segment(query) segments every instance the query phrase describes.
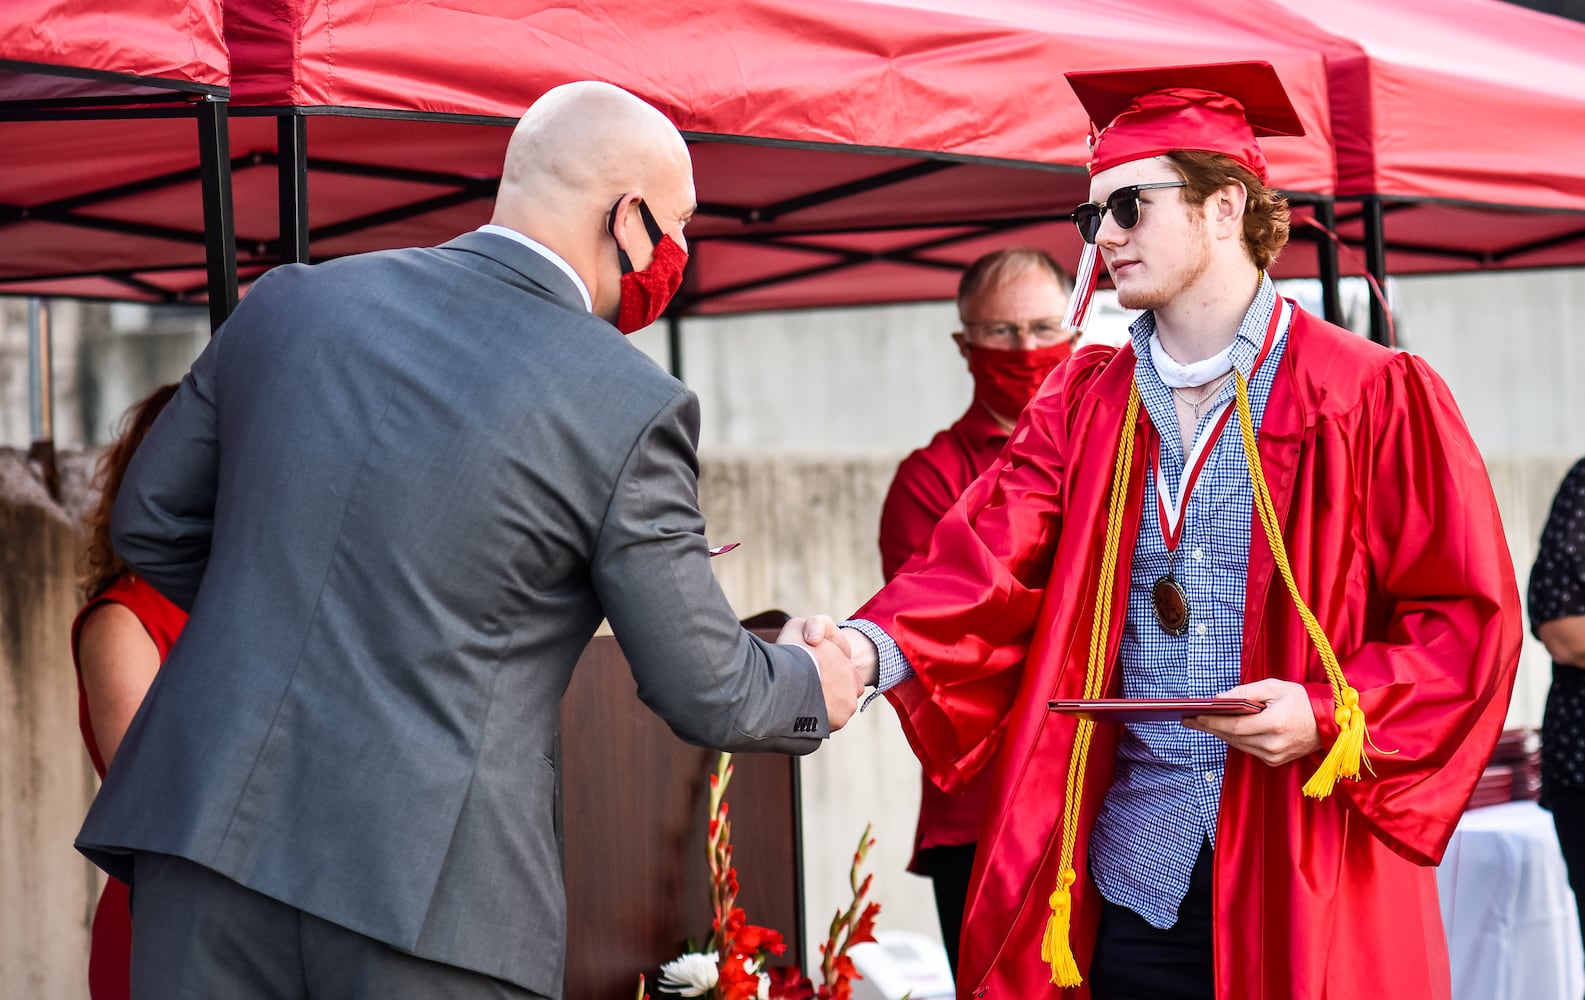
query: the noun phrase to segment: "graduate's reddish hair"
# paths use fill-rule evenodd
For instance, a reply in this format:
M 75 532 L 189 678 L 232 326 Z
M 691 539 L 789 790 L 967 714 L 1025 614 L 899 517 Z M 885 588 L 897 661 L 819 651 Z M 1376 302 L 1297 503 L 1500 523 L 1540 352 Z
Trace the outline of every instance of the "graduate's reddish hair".
M 1257 269 L 1266 270 L 1274 263 L 1290 237 L 1290 209 L 1286 198 L 1275 192 L 1248 169 L 1225 154 L 1180 150 L 1165 155 L 1186 183 L 1182 198 L 1190 204 L 1201 205 L 1216 191 L 1230 183 L 1238 183 L 1246 189 L 1248 196 L 1243 219 L 1243 242 Z

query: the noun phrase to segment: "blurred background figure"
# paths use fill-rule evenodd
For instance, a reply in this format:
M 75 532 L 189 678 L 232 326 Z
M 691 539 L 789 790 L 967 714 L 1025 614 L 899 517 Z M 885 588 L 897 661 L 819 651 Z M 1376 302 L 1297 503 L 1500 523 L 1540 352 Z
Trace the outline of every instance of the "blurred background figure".
M 973 400 L 962 417 L 900 463 L 882 509 L 879 544 L 885 580 L 891 580 L 965 488 L 996 459 L 1023 409 L 1051 371 L 1071 354 L 1077 334 L 1062 325 L 1073 281 L 1045 250 L 1015 247 L 989 253 L 971 263 L 960 280 L 957 301 L 962 329 L 952 335 L 974 378 Z M 955 972 L 962 913 L 980 824 L 986 811 L 993 768 L 987 767 L 978 780 L 960 794 L 948 794 L 922 777 L 921 804 L 910 871 L 931 877 L 944 941 Z
M 72 627 L 72 647 L 78 682 L 80 727 L 83 741 L 98 776 L 102 779 L 131 720 L 186 619 L 187 615 L 130 570 L 111 548 L 110 511 L 132 455 L 176 389 L 175 383 L 162 386 L 125 412 L 116 437 L 98 463 L 95 479 L 97 500 L 85 518 L 86 545 L 81 558 L 80 591 L 84 604 Z M 125 1000 L 129 995 L 131 928 L 127 885 L 109 877 L 94 915 L 89 966 L 90 995 L 95 1000 Z
M 1578 461 L 1565 476 L 1554 499 L 1529 581 L 1528 606 L 1533 634 L 1542 641 L 1553 661 L 1552 676 L 1542 723 L 1541 774 L 1541 805 L 1551 810 L 1576 903 L 1580 906 L 1580 924 L 1585 929 L 1585 804 L 1585 459 Z

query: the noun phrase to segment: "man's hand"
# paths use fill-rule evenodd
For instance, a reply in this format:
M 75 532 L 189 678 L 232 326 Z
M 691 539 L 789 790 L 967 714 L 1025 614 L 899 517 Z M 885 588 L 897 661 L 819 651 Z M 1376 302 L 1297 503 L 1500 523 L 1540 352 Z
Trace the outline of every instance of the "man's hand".
M 864 683 L 851 658 L 851 646 L 847 636 L 840 633 L 834 620 L 827 616 L 820 615 L 807 618 L 792 618 L 784 625 L 777 637 L 777 642 L 801 645 L 811 650 L 816 659 L 826 706 L 829 727 L 834 732 L 842 728 L 857 711 L 858 699 L 863 693 Z
M 879 654 L 875 643 L 863 632 L 851 626 L 841 630 L 844 638 L 848 641 L 849 653 L 859 673 L 862 684 L 869 686 L 878 686 L 879 662 Z
M 1206 732 L 1270 765 L 1279 765 L 1307 756 L 1321 748 L 1318 727 L 1306 689 L 1298 683 L 1271 678 L 1225 691 L 1220 697 L 1239 698 L 1266 704 L 1263 711 L 1251 715 L 1201 716 L 1187 717 L 1182 721 L 1185 727 Z

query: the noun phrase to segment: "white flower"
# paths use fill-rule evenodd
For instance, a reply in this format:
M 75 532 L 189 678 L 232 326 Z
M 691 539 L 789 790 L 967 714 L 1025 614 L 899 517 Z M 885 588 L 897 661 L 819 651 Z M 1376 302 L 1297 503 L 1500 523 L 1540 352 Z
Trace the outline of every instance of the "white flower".
M 718 984 L 717 955 L 708 953 L 688 953 L 662 965 L 659 985 L 668 991 L 687 997 L 697 997 L 706 995 Z

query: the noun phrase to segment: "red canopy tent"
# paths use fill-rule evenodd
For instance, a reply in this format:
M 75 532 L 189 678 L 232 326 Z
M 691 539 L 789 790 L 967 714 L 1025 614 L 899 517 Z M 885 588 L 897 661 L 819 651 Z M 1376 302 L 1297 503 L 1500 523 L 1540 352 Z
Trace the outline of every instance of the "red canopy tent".
M 85 10 L 85 5 L 67 0 L 8 0 L 5 20 L 0 25 L 0 100 L 7 103 L 73 100 L 91 101 L 96 107 L 121 102 L 118 98 L 141 98 L 150 102 L 168 100 L 171 93 L 208 94 L 225 90 L 229 63 L 222 36 L 220 3 L 195 3 L 190 0 L 121 0 L 115 9 Z
M 1298 0 L 1227 0 L 1228 15 L 1265 22 L 1282 31 L 1314 38 L 1328 56 L 1333 133 L 1338 147 L 1338 230 L 1347 242 L 1364 248 L 1373 275 L 1578 265 L 1585 262 L 1585 25 L 1495 0 L 1333 0 L 1321 5 Z M 1371 326 L 1379 332 L 1386 319 L 1377 303 Z
M 244 279 L 279 259 L 322 257 L 383 245 L 429 242 L 476 223 L 491 192 L 509 119 L 540 90 L 564 79 L 601 76 L 629 85 L 676 116 L 693 137 L 706 204 L 685 303 L 694 313 L 946 296 L 956 266 L 988 246 L 1017 239 L 1071 254 L 1076 241 L 1057 217 L 1082 196 L 1083 121 L 1059 77 L 1063 68 L 1271 55 L 1303 106 L 1319 108 L 1315 139 L 1337 133 L 1343 237 L 1369 250 L 1373 273 L 1567 264 L 1585 261 L 1582 142 L 1581 25 L 1489 0 L 1409 0 L 1384 8 L 1350 0 L 1315 9 L 1296 0 L 1058 5 L 1001 0 L 964 13 L 955 3 L 850 1 L 802 11 L 785 2 L 743 3 L 724 11 L 627 11 L 617 2 L 548 10 L 536 4 L 413 5 L 367 0 L 272 3 L 244 0 L 227 10 L 226 38 L 239 49 L 238 98 L 271 120 L 232 122 Z M 0 31 L 7 164 L 0 172 L 0 290 L 190 301 L 205 296 L 202 226 L 189 180 L 198 171 L 180 121 L 108 121 L 93 101 L 134 99 L 121 76 L 150 74 L 209 112 L 223 92 L 225 52 L 216 29 L 217 9 L 173 0 L 125 0 L 113 14 L 78 15 L 62 0 L 17 0 L 27 6 Z M 1331 189 L 1316 150 L 1273 142 L 1281 186 L 1303 192 Z M 1323 100 L 1297 44 L 1325 54 L 1332 99 Z M 1328 258 L 1289 253 L 1279 274 L 1326 273 Z M 58 80 L 117 80 L 122 90 L 62 93 Z M 100 118 L 93 129 L 38 118 Z M 42 63 L 54 89 L 37 89 Z
M 692 313 L 949 297 L 960 266 L 988 247 L 1014 240 L 1037 243 L 1075 260 L 1079 245 L 1065 214 L 1087 195 L 1085 117 L 1060 76 L 1067 69 L 1264 57 L 1276 64 L 1305 118 L 1311 136 L 1271 146 L 1276 183 L 1302 197 L 1328 195 L 1334 178 L 1323 63 L 1314 52 L 1235 26 L 1202 27 L 1193 2 L 1146 10 L 1134 5 L 1000 1 L 966 13 L 959 2 L 842 0 L 812 8 L 786 0 L 765 0 L 694 10 L 639 8 L 611 0 L 554 8 L 530 2 L 427 5 L 370 0 L 286 3 L 244 0 L 226 5 L 225 35 L 233 61 L 231 143 L 242 279 L 284 259 L 323 258 L 377 247 L 435 242 L 484 221 L 511 122 L 540 92 L 567 79 L 602 78 L 625 85 L 672 115 L 693 143 L 702 210 L 690 233 L 696 251 L 680 307 Z M 121 269 L 74 269 L 70 249 L 0 263 L 0 289 L 101 294 L 107 276 L 150 297 L 181 301 L 202 296 L 198 256 L 144 247 Z M 117 203 L 128 219 L 185 233 L 190 194 L 179 184 L 149 185 Z M 1291 253 L 1286 274 L 1316 273 L 1317 262 Z M 63 134 L 37 156 L 58 155 L 79 139 Z
M 36 279 L 15 290 L 135 298 L 148 293 L 131 278 L 120 281 L 103 278 L 153 256 L 179 254 L 194 264 L 196 280 L 221 316 L 236 299 L 236 282 L 230 233 L 229 145 L 226 136 L 228 65 L 219 0 L 122 0 L 115 9 L 93 9 L 69 0 L 10 0 L 0 31 L 0 148 L 6 149 L 0 181 L 0 275 L 32 274 Z M 190 189 L 180 212 L 145 220 L 124 208 L 140 191 L 179 177 Z M 96 276 L 77 281 L 53 279 L 77 273 Z

